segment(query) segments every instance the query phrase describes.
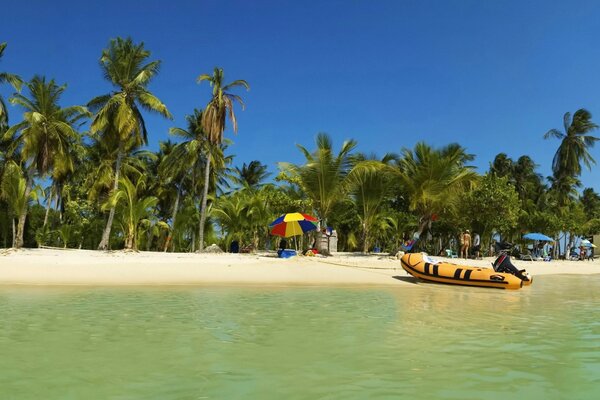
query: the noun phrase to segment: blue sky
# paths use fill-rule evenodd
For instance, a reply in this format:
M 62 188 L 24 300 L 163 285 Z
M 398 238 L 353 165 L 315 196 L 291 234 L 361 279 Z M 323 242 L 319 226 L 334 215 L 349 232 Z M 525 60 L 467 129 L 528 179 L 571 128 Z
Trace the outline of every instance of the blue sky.
M 38 73 L 68 84 L 63 105 L 81 104 L 112 89 L 101 75 L 97 60 L 111 37 L 128 36 L 144 42 L 155 58 L 163 61 L 161 72 L 149 88 L 165 102 L 174 116 L 173 122 L 147 115 L 151 149 L 156 149 L 160 140 L 167 140 L 170 126 L 184 126 L 184 116 L 207 102 L 210 91 L 207 85 L 196 85 L 195 78 L 219 65 L 225 69 L 226 80 L 245 79 L 251 84 L 251 92 L 241 94 L 248 105 L 245 111 L 238 110 L 239 135 L 225 134 L 235 142 L 230 151 L 236 155 L 236 165 L 256 159 L 267 164 L 273 173 L 278 161 L 302 162 L 296 143 L 312 148 L 317 131 L 331 134 L 337 147 L 347 138 L 357 139 L 360 152 L 397 152 L 422 140 L 440 146 L 457 141 L 478 157 L 474 163 L 483 172 L 498 152 L 505 152 L 515 159 L 527 153 L 539 164 L 538 172 L 547 177 L 558 141 L 541 139 L 548 128 L 562 128 L 562 114 L 583 107 L 589 109 L 600 124 L 600 2 L 497 1 L 175 1 L 23 1 L 4 0 L 0 17 L 0 40 L 9 42 L 0 68 L 28 79 Z M 582 175 L 583 184 L 600 190 L 600 166 Z M 0 88 L 5 99 L 11 93 L 9 86 Z M 12 108 L 12 121 L 18 120 L 20 111 Z M 600 163 L 600 146 L 591 151 Z

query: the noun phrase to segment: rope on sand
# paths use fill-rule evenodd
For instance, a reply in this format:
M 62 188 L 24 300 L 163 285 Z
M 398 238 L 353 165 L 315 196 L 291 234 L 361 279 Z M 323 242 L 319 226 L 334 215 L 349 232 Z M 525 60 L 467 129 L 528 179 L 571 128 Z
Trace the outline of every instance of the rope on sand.
M 368 269 L 389 270 L 396 270 L 399 268 L 395 267 L 377 267 L 363 266 L 347 264 L 339 263 L 337 262 L 325 261 L 321 259 L 317 258 L 314 259 L 314 260 L 322 263 L 339 266 L 349 267 L 353 268 Z

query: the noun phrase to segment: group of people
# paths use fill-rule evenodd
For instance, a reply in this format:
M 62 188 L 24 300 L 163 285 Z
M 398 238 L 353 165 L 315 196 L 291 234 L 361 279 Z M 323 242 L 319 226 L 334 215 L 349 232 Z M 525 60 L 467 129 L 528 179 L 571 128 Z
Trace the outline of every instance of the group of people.
M 479 233 L 474 232 L 472 237 L 469 230 L 467 228 L 460 236 L 460 247 L 459 258 L 469 258 L 471 252 L 476 259 L 480 258 L 481 241 Z

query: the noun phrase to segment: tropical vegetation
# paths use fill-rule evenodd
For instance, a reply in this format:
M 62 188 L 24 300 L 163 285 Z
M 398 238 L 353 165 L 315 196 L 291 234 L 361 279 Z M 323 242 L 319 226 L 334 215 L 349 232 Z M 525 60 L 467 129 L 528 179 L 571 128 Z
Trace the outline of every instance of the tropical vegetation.
M 543 177 L 532 157 L 525 155 L 513 159 L 503 152 L 494 157 L 487 171 L 477 172 L 472 163 L 476 157 L 456 142 L 437 147 L 421 141 L 412 148 L 397 148 L 398 153 L 378 155 L 359 152 L 359 143 L 351 139 L 337 145 L 329 134 L 318 132 L 313 145 L 297 144 L 302 161 L 268 166 L 257 160 L 237 164 L 229 151 L 231 142 L 224 134 L 238 131 L 236 112 L 245 106 L 237 90 L 251 88 L 246 80 L 225 81 L 223 68 L 215 67 L 212 73 L 199 75 L 197 83 L 208 82 L 208 103 L 191 105 L 185 126 L 169 128 L 169 139 L 158 143 L 158 151 L 149 151 L 145 117 L 149 113 L 173 119 L 166 105 L 149 87 L 159 77 L 160 63 L 144 45 L 128 38 L 116 38 L 100 53 L 100 73 L 112 87 L 104 94 L 94 96 L 84 105 L 64 105 L 62 99 L 67 87 L 41 75 L 26 81 L 15 75 L 0 71 L 0 89 L 6 91 L 12 86 L 14 94 L 0 98 L 0 248 L 45 246 L 71 248 L 185 252 L 201 251 L 213 242 L 226 249 L 236 240 L 242 247 L 258 249 L 275 248 L 277 239 L 270 234 L 268 224 L 282 213 L 301 211 L 318 217 L 321 227 L 332 226 L 338 234 L 338 250 L 369 252 L 376 248 L 395 253 L 407 239 L 418 239 L 417 248 L 435 253 L 452 246 L 461 230 L 468 228 L 481 234 L 485 250 L 494 238 L 518 241 L 524 232 L 540 231 L 557 238 L 556 252 L 565 254 L 576 238 L 600 232 L 600 195 L 591 188 L 583 188 L 580 181 L 582 170 L 594 168 L 595 124 L 589 111 L 582 109 L 563 115 L 563 130 L 540 127 L 539 138 L 559 139 L 550 177 Z M 330 239 L 319 231 L 300 243 L 304 248 L 315 242 L 325 252 L 330 249 Z M 1 43 L 0 58 L 7 46 Z

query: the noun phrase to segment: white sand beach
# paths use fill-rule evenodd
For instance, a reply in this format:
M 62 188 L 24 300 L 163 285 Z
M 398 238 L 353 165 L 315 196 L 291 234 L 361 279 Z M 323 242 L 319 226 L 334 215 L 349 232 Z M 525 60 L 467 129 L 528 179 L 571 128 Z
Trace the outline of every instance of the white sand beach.
M 309 257 L 294 257 L 290 259 L 280 259 L 269 253 L 249 254 L 202 254 L 147 252 L 106 252 L 82 250 L 24 249 L 17 251 L 10 250 L 0 253 L 0 285 L 215 285 L 314 285 L 337 286 L 352 285 L 383 286 L 388 285 L 411 286 L 409 282 L 393 278 L 410 276 L 400 267 L 400 261 L 391 256 L 342 253 L 327 258 Z M 600 260 L 592 261 L 561 261 L 541 262 L 513 261 L 520 268 L 525 268 L 533 275 L 562 274 L 600 274 Z M 489 267 L 493 258 L 481 260 L 445 260 L 459 264 Z

